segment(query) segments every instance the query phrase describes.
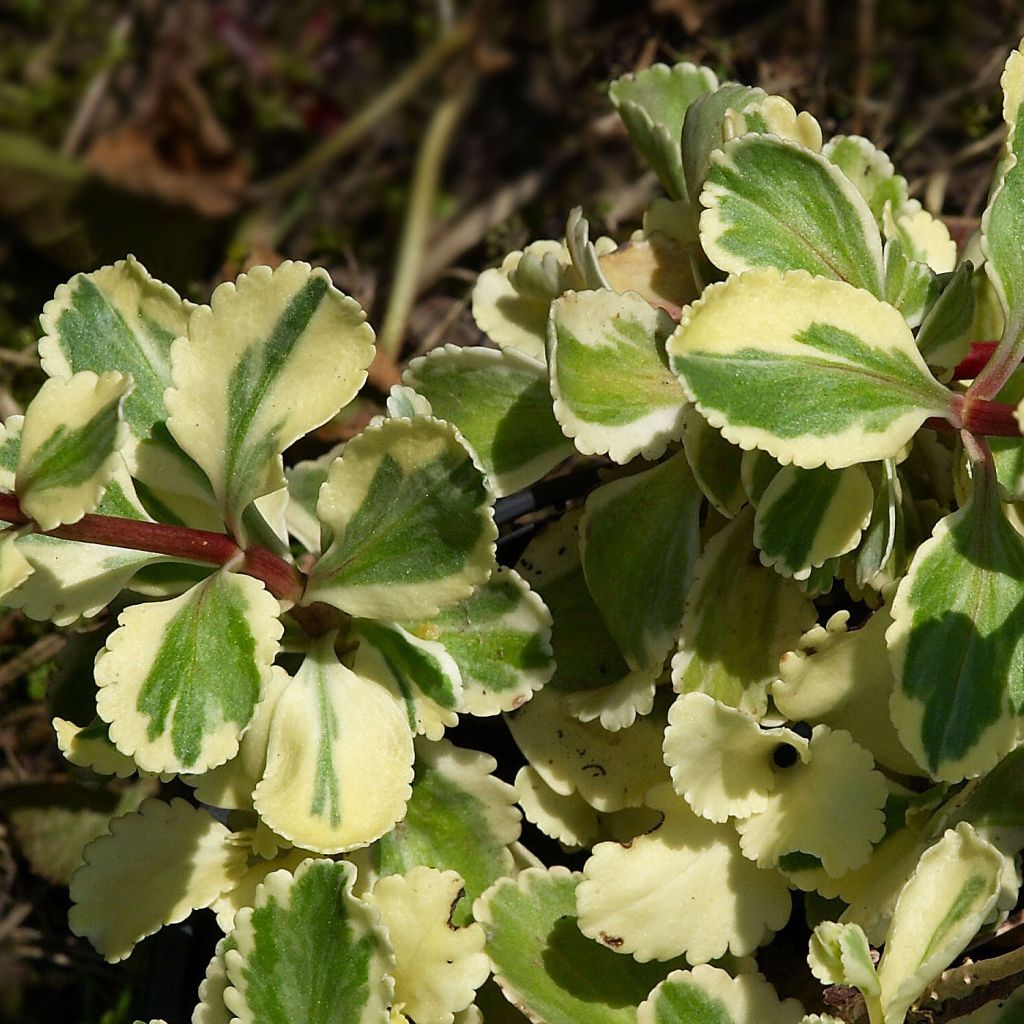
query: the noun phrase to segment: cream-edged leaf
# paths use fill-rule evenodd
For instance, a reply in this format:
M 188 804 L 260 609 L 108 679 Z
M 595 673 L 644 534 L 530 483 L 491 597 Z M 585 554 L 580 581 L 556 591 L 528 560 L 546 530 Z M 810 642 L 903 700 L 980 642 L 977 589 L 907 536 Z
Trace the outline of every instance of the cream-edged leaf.
M 218 941 L 213 955 L 207 967 L 204 978 L 199 987 L 197 1004 L 191 1018 L 191 1024 L 231 1024 L 233 1017 L 224 1002 L 224 995 L 228 985 L 227 971 L 225 957 L 227 950 L 235 948 L 235 943 L 233 938 L 226 935 Z
M 586 289 L 606 289 L 610 286 L 599 261 L 599 251 L 607 246 L 614 249 L 614 241 L 602 237 L 591 243 L 589 223 L 583 212 L 582 207 L 577 206 L 570 211 L 567 219 L 565 233 L 565 242 L 574 270 Z
M 702 491 L 717 511 L 727 518 L 733 518 L 740 510 L 748 498 L 741 478 L 741 465 L 744 454 L 743 450 L 724 439 L 692 405 L 688 405 L 684 413 L 684 426 L 683 443 L 686 456 L 695 479 Z
M 297 845 L 322 853 L 337 853 L 368 845 L 393 827 L 404 816 L 412 782 L 413 744 L 405 711 L 397 696 L 380 682 L 357 675 L 338 661 L 333 645 L 336 634 L 327 634 L 313 643 L 298 672 L 278 698 L 271 715 L 265 771 L 253 794 L 253 803 L 262 820 L 276 832 Z
M 834 471 L 823 467 L 810 470 L 791 465 L 782 468 L 766 487 L 758 503 L 754 527 L 754 543 L 761 553 L 762 561 L 784 575 L 807 580 L 812 569 L 821 566 L 830 559 L 847 553 L 855 548 L 870 520 L 875 493 L 864 467 L 854 466 Z
M 664 680 L 660 667 L 632 671 L 616 682 L 602 687 L 565 694 L 565 706 L 573 717 L 584 723 L 599 722 L 604 729 L 614 732 L 632 726 L 637 718 L 650 714 L 654 705 L 658 683 Z
M 718 82 L 713 70 L 683 62 L 672 67 L 659 63 L 638 72 L 625 75 L 612 82 L 608 94 L 623 121 L 634 147 L 655 172 L 669 196 L 678 200 L 686 195 L 680 140 L 685 113 L 694 100 L 718 87 Z
M 552 240 L 541 240 L 528 245 L 525 250 L 508 253 L 499 267 L 487 269 L 478 278 L 472 295 L 472 313 L 478 327 L 502 349 L 512 348 L 541 361 L 545 360 L 547 324 L 551 302 L 569 288 L 581 287 L 582 283 L 572 265 L 568 252 L 563 243 Z
M 329 468 L 344 448 L 338 446 L 319 458 L 303 461 L 285 469 L 289 498 L 285 514 L 288 532 L 308 551 L 318 556 L 321 552 L 323 528 L 317 516 L 317 507 L 320 490 L 327 479 Z
M 653 468 L 606 484 L 590 492 L 580 524 L 580 550 L 587 586 L 630 670 L 660 670 L 678 637 L 685 601 L 699 550 L 699 517 L 703 496 L 694 479 L 684 453 L 679 453 Z
M 497 879 L 513 873 L 513 858 L 509 848 L 519 837 L 521 816 L 516 806 L 516 790 L 492 774 L 498 763 L 487 754 L 456 747 L 444 740 L 433 742 L 417 739 L 415 774 L 405 817 L 397 827 L 355 857 L 360 866 L 361 879 L 404 873 L 418 865 L 457 872 L 464 881 L 466 897 L 455 910 L 454 922 L 461 925 L 467 920 L 470 904 Z
M 640 719 L 630 726 L 611 733 L 596 722 L 582 723 L 569 714 L 563 698 L 549 690 L 542 690 L 528 704 L 507 716 L 510 731 L 529 763 L 554 791 L 565 796 L 577 792 L 590 804 L 600 811 L 613 811 L 641 804 L 648 789 L 668 777 L 661 755 L 661 739 L 665 721 L 663 709 Z
M 885 777 L 875 770 L 872 756 L 845 732 L 818 725 L 813 730 L 806 759 L 777 770 L 774 784 L 763 808 L 736 822 L 743 853 L 763 867 L 777 866 L 784 855 L 801 852 L 820 859 L 827 874 L 836 878 L 863 865 L 871 855 L 873 845 L 883 837 L 885 829 L 884 807 L 888 793 Z
M 227 935 L 233 930 L 236 912 L 244 908 L 253 906 L 257 888 L 262 884 L 270 873 L 283 869 L 293 873 L 302 862 L 317 855 L 300 848 L 290 848 L 276 853 L 273 857 L 267 858 L 261 857 L 251 858 L 244 873 L 230 889 L 223 893 L 210 906 L 216 915 L 218 927 Z
M 763 99 L 753 102 L 741 110 L 728 110 L 724 120 L 724 133 L 729 139 L 752 133 L 766 134 L 791 141 L 817 154 L 822 151 L 822 132 L 819 122 L 807 111 L 798 112 L 788 100 L 779 95 L 769 95 Z
M 235 945 L 224 953 L 229 985 L 223 998 L 239 1024 L 293 1024 L 316 1021 L 320 1024 L 388 1024 L 388 1009 L 393 1000 L 394 956 L 377 910 L 352 895 L 353 872 L 351 865 L 327 860 L 307 860 L 294 871 L 275 871 L 258 887 L 253 908 L 240 911 L 232 935 Z M 324 955 L 310 956 L 313 949 Z
M 132 387 L 131 378 L 113 371 L 100 376 L 90 371 L 82 371 L 68 378 L 51 378 L 44 383 L 27 409 L 22 426 L 15 487 L 22 509 L 45 530 L 76 521 L 96 507 L 105 487 L 121 463 L 119 450 L 128 438 L 128 429 L 121 419 L 121 402 Z
M 683 954 L 692 965 L 722 957 L 728 951 L 745 957 L 785 924 L 791 908 L 788 884 L 776 870 L 762 870 L 741 854 L 737 835 L 729 825 L 717 824 L 697 817 L 667 783 L 651 791 L 646 802 L 666 815 L 661 827 L 622 846 L 614 843 L 599 843 L 584 867 L 584 877 L 577 891 L 578 924 L 584 934 L 639 961 L 666 960 Z
M 582 454 L 607 454 L 617 463 L 623 464 L 639 454 L 650 460 L 661 456 L 670 441 L 681 438 L 684 395 L 677 379 L 665 363 L 664 345 L 675 324 L 664 311 L 650 306 L 637 292 L 618 293 L 606 290 L 567 293 L 552 303 L 548 334 L 550 379 L 555 418 Z
M 144 769 L 156 772 L 199 772 L 218 766 L 233 757 L 267 682 L 281 632 L 278 603 L 259 580 L 222 570 L 175 599 L 132 606 L 119 615 L 119 628 L 112 633 L 96 662 L 97 706 L 100 716 L 110 724 L 110 740 Z
M 318 517 L 331 530 L 332 540 L 311 571 L 304 602 L 324 601 L 357 616 L 397 620 L 417 616 L 428 617 L 463 599 L 488 578 L 494 566 L 494 543 L 497 533 L 491 510 L 493 497 L 470 452 L 450 424 L 431 418 L 389 419 L 367 429 L 346 445 L 343 455 L 332 463 L 318 502 Z
M 896 173 L 891 160 L 885 152 L 876 148 L 868 139 L 860 136 L 840 136 L 833 136 L 822 148 L 823 155 L 843 172 L 865 199 L 878 225 L 882 226 L 886 207 L 901 211 L 908 201 L 908 186 L 906 180 Z
M 457 665 L 461 677 L 463 710 L 472 715 L 487 716 L 513 710 L 524 703 L 551 678 L 555 668 L 551 644 L 551 615 L 543 601 L 514 569 L 499 568 L 467 598 L 430 619 L 403 623 L 404 628 L 415 637 L 438 642 Z
M 679 695 L 669 712 L 663 748 L 666 763 L 670 767 L 674 788 L 696 814 L 711 821 L 724 822 L 730 817 L 743 818 L 767 808 L 769 795 L 775 784 L 777 771 L 773 769 L 773 756 L 781 744 L 787 744 L 803 757 L 807 758 L 807 740 L 788 729 L 762 730 L 749 714 L 721 703 L 704 693 L 692 692 Z
M 194 910 L 207 907 L 244 873 L 245 850 L 231 842 L 229 831 L 207 813 L 178 798 L 168 803 L 150 798 L 135 810 L 111 821 L 108 834 L 101 836 L 84 848 L 82 865 L 71 879 L 69 923 L 74 934 L 85 936 L 110 963 L 127 957 L 137 941 L 157 931 L 161 926 L 183 920 Z
M 891 307 L 842 281 L 814 278 L 802 271 L 763 269 L 708 287 L 699 301 L 687 309 L 667 345 L 671 363 L 700 412 L 731 441 L 746 449 L 760 447 L 780 461 L 811 469 L 824 464 L 834 469 L 896 455 L 929 416 L 946 414 L 951 396 L 931 375 L 903 318 Z
M 777 675 L 779 657 L 794 645 L 801 634 L 813 623 L 816 614 L 812 603 L 796 583 L 757 563 L 751 545 L 754 511 L 748 507 L 709 541 L 695 569 L 696 580 L 688 595 L 679 648 L 672 662 L 672 681 L 677 693 L 699 691 L 760 718 L 767 708 L 767 689 Z
M 859 990 L 864 999 L 871 1019 L 882 1021 L 886 1019 L 881 1012 L 880 984 L 866 936 L 857 924 L 843 924 L 827 921 L 815 927 L 810 943 L 808 962 L 812 972 L 818 980 L 827 985 L 851 986 Z
M 184 333 L 193 304 L 181 299 L 171 287 L 153 278 L 135 258 L 131 257 L 88 274 L 79 274 L 58 288 L 53 299 L 47 303 L 39 320 L 44 333 L 38 345 L 43 369 L 50 377 L 68 377 L 83 370 L 103 374 L 113 370 L 131 375 L 135 389 L 126 396 L 123 407 L 125 419 L 136 439 L 147 437 L 154 425 L 165 420 L 164 392 L 171 383 L 171 346 L 176 337 Z
M 886 1021 L 901 1022 L 907 1010 L 934 978 L 960 954 L 982 925 L 997 899 L 1003 859 L 992 845 L 979 837 L 968 824 L 962 823 L 954 830 L 947 831 L 943 838 L 923 855 L 914 874 L 903 889 L 897 902 L 878 973 L 882 991 L 881 996 Z
M 1005 517 L 994 472 L 982 467 L 975 474 L 973 493 L 963 508 L 939 521 L 930 540 L 919 546 L 907 575 L 901 582 L 892 605 L 893 623 L 886 635 L 897 684 L 891 698 L 891 713 L 901 742 L 931 777 L 950 782 L 986 773 L 1017 743 L 1024 704 L 1024 644 L 1018 627 L 1021 583 L 1024 578 L 1024 540 Z
M 490 962 L 484 951 L 486 938 L 482 927 L 474 922 L 462 928 L 451 925 L 450 916 L 463 891 L 463 881 L 456 872 L 417 866 L 405 874 L 388 876 L 378 880 L 366 898 L 380 913 L 394 950 L 395 1002 L 418 1024 L 452 1024 L 455 1014 L 467 1008 L 490 973 Z
M 212 484 L 228 524 L 236 531 L 250 501 L 283 485 L 276 458 L 288 445 L 331 417 L 359 392 L 374 351 L 374 336 L 359 305 L 335 289 L 326 270 L 287 260 L 276 268 L 258 267 L 215 289 L 210 306 L 197 308 L 190 316 L 186 335 L 176 340 L 172 348 L 173 388 L 167 392 L 168 426 L 181 448 L 203 468 Z
M 389 391 L 386 402 L 387 416 L 394 418 L 413 418 L 420 415 L 433 416 L 433 409 L 428 399 L 409 386 L 403 385 L 393 385 Z
M 136 773 L 139 767 L 134 759 L 118 750 L 109 737 L 109 725 L 97 716 L 87 726 L 80 726 L 71 721 L 56 716 L 52 721 L 58 747 L 63 755 L 70 763 L 102 775 L 112 775 L 118 778 L 125 778 Z
M 458 665 L 440 642 L 415 635 L 396 623 L 358 619 L 353 621 L 353 631 L 359 642 L 353 665 L 356 674 L 377 681 L 399 695 L 405 707 L 409 726 L 413 733 L 434 740 L 440 739 L 446 727 L 457 725 L 459 712 L 463 708 L 461 675 Z
M 494 965 L 495 979 L 507 999 L 535 1024 L 635 1024 L 638 1005 L 668 971 L 663 965 L 642 965 L 621 957 L 581 934 L 575 920 L 575 894 L 581 878 L 561 866 L 548 869 L 530 868 L 520 873 L 517 879 L 501 879 L 476 902 L 473 912 L 487 934 L 487 952 Z
M 928 365 L 944 370 L 952 370 L 967 354 L 970 348 L 972 324 L 974 320 L 976 301 L 973 283 L 974 276 L 973 267 L 970 261 L 964 261 L 956 269 L 926 315 L 917 334 L 917 344 Z
M 802 270 L 815 275 L 847 282 L 880 298 L 883 294 L 882 250 L 878 226 L 860 192 L 828 159 L 798 144 L 771 135 L 747 134 L 730 142 L 713 154 L 700 201 L 704 209 L 700 219 L 701 244 L 710 261 L 727 273 L 738 273 L 758 267 L 771 267 L 781 271 Z
M 25 557 L 17 543 L 21 535 L 17 529 L 9 528 L 0 532 L 0 601 L 23 584 L 32 574 L 34 570 L 32 565 Z
M 402 378 L 430 403 L 430 414 L 454 424 L 476 453 L 498 498 L 532 484 L 573 453 L 572 444 L 564 437 L 552 411 L 547 369 L 543 363 L 511 348 L 501 351 L 479 347 L 468 348 L 448 345 L 411 361 Z
M 743 973 L 733 978 L 723 969 L 704 964 L 687 971 L 675 971 L 656 987 L 638 1009 L 637 1024 L 797 1024 L 803 1012 L 799 1003 L 794 999 L 780 1000 L 773 986 L 758 973 Z
M 574 509 L 562 516 L 530 542 L 516 567 L 533 591 L 539 595 L 549 610 L 553 620 L 551 638 L 556 668 L 548 684 L 550 689 L 565 692 L 597 690 L 618 682 L 629 674 L 629 669 L 588 588 L 580 555 L 579 526 L 583 509 Z
M 865 623 L 853 630 L 848 628 L 849 612 L 845 610 L 834 613 L 825 626 L 815 626 L 802 637 L 795 649 L 783 655 L 779 665 L 780 679 L 773 684 L 772 697 L 777 708 L 791 721 L 813 722 L 848 731 L 856 742 L 871 752 L 876 762 L 900 774 L 913 776 L 921 772 L 916 763 L 900 742 L 888 712 L 890 697 L 895 683 L 889 663 L 885 634 L 892 621 L 888 609 L 883 607 L 873 613 Z

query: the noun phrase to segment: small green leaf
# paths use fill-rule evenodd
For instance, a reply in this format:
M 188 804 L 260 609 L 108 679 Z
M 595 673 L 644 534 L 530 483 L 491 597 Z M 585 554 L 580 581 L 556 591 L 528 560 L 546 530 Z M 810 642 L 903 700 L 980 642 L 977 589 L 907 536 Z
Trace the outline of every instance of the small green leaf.
M 416 763 L 411 795 L 403 821 L 369 848 L 356 854 L 362 878 L 405 873 L 417 865 L 456 871 L 464 881 L 466 896 L 457 906 L 453 920 L 457 925 L 467 922 L 472 901 L 497 879 L 513 873 L 514 865 L 509 847 L 520 835 L 520 815 L 515 806 L 516 791 L 492 774 L 498 763 L 487 754 L 459 748 L 446 741 L 431 742 L 421 739 L 416 741 Z
M 190 315 L 187 335 L 175 341 L 172 352 L 174 387 L 167 392 L 168 427 L 183 450 L 202 467 L 211 481 L 227 523 L 237 532 L 249 502 L 284 485 L 278 457 L 288 445 L 328 419 L 357 394 L 373 355 L 373 334 L 359 305 L 334 288 L 326 271 L 289 260 L 276 268 L 258 267 L 215 289 L 210 307 L 200 307 Z
M 378 912 L 351 894 L 355 871 L 345 862 L 305 860 L 293 873 L 283 870 L 271 873 L 257 890 L 253 908 L 239 911 L 232 937 L 236 948 L 226 950 L 225 959 L 229 984 L 223 999 L 240 1024 L 387 1024 L 394 991 L 391 975 L 395 957 Z M 310 956 L 313 949 L 326 954 Z
M 679 633 L 683 610 L 699 549 L 699 514 L 703 497 L 692 476 L 684 453 L 679 453 L 654 468 L 604 485 L 590 493 L 580 525 L 582 562 L 588 588 L 629 667 L 634 670 L 661 669 Z
M 515 570 L 500 568 L 468 598 L 431 619 L 403 623 L 404 627 L 415 636 L 438 641 L 457 664 L 461 675 L 464 710 L 471 715 L 486 716 L 518 708 L 550 679 L 555 669 L 551 643 L 551 616 L 544 603 Z
M 265 687 L 281 634 L 278 603 L 255 578 L 221 571 L 172 600 L 131 606 L 119 615 L 119 628 L 109 637 L 96 662 L 97 706 L 100 716 L 110 724 L 110 737 L 117 747 L 147 770 L 157 772 L 203 772 L 232 758 Z
M 955 830 L 951 830 L 923 855 L 914 874 L 900 893 L 885 944 L 885 952 L 878 970 L 885 1021 L 902 1021 L 907 1010 L 937 976 L 961 953 L 983 924 L 997 899 L 1003 858 L 992 845 L 976 835 L 970 825 L 962 822 Z
M 782 273 L 765 268 L 708 288 L 700 301 L 689 307 L 668 346 L 671 363 L 701 413 L 731 441 L 746 449 L 760 447 L 780 461 L 811 469 L 823 464 L 833 469 L 894 456 L 929 416 L 946 414 L 951 396 L 930 374 L 902 317 L 891 307 L 841 281 L 813 278 L 801 271 Z
M 858 989 L 869 1003 L 876 1006 L 881 989 L 866 935 L 858 924 L 840 924 L 828 921 L 818 925 L 814 930 L 811 940 L 808 962 L 815 977 L 824 984 L 852 986 Z
M 670 441 L 681 437 L 684 394 L 665 360 L 664 345 L 675 324 L 664 311 L 653 308 L 635 292 L 622 295 L 608 290 L 566 293 L 552 304 L 549 328 L 549 357 L 555 418 L 582 454 L 607 454 L 621 465 L 639 454 L 650 460 L 661 456 Z
M 397 624 L 356 618 L 352 625 L 353 632 L 360 641 L 352 667 L 357 674 L 380 682 L 401 696 L 411 730 L 433 740 L 441 739 L 445 728 L 456 725 L 463 706 L 460 668 L 441 643 L 415 635 Z
M 43 369 L 50 377 L 65 377 L 87 369 L 99 374 L 114 371 L 130 374 L 135 388 L 124 402 L 124 416 L 135 438 L 146 438 L 154 425 L 165 420 L 164 392 L 171 384 L 171 346 L 176 337 L 184 333 L 192 304 L 181 299 L 172 288 L 152 278 L 134 256 L 89 274 L 79 274 L 57 289 L 54 298 L 44 308 L 40 321 L 44 334 L 38 345 Z
M 393 827 L 403 817 L 410 794 L 413 757 L 412 738 L 405 711 L 396 694 L 378 681 L 361 677 L 339 662 L 334 647 L 335 634 L 330 632 L 313 643 L 297 675 L 286 685 L 271 712 L 265 769 L 252 797 L 255 809 L 270 828 L 296 845 L 319 852 L 333 854 L 368 845 Z
M 494 964 L 496 981 L 509 1001 L 523 1010 L 532 1021 L 553 1024 L 636 1024 L 636 1008 L 655 984 L 669 972 L 661 965 L 642 965 L 609 950 L 579 933 L 575 918 L 575 892 L 581 878 L 560 867 L 546 869 L 532 868 L 520 873 L 517 880 L 500 880 L 478 900 L 473 911 L 487 934 L 487 952 Z
M 42 530 L 51 530 L 62 524 L 76 522 L 95 508 L 105 487 L 122 461 L 118 450 L 126 442 L 128 431 L 120 419 L 121 403 L 132 387 L 131 379 L 115 371 L 99 376 L 90 371 L 83 371 L 68 378 L 52 378 L 46 381 L 28 407 L 22 426 L 15 487 L 22 509 L 36 521 Z
M 547 370 L 544 364 L 511 348 L 503 351 L 447 345 L 411 362 L 402 379 L 430 402 L 432 414 L 453 424 L 471 445 L 488 475 L 493 491 L 499 497 L 533 484 L 572 453 L 572 445 L 567 441 L 552 413 Z
M 791 999 L 780 1001 L 772 985 L 758 973 L 743 973 L 733 978 L 726 971 L 707 965 L 699 965 L 691 970 L 674 972 L 654 989 L 638 1010 L 637 1024 L 797 1024 L 803 1012 L 799 1002 Z
M 920 765 L 938 780 L 953 781 L 986 773 L 1017 743 L 1024 706 L 1024 646 L 1018 624 L 1021 586 L 1024 579 L 1024 540 L 1005 518 L 993 472 L 977 470 L 973 493 L 965 506 L 939 522 L 930 540 L 920 546 L 895 597 L 887 639 L 897 680 L 890 707 L 901 740 Z
M 717 78 L 710 69 L 682 62 L 670 68 L 660 63 L 636 73 L 624 75 L 610 84 L 609 96 L 628 131 L 632 144 L 655 172 L 669 196 L 674 199 L 682 199 L 686 193 L 680 139 L 685 115 L 688 108 L 697 98 L 718 88 Z
M 908 188 L 906 180 L 895 172 L 893 164 L 887 154 L 877 148 L 868 140 L 860 136 L 840 136 L 830 138 L 823 148 L 823 155 L 840 170 L 855 186 L 867 203 L 877 223 L 881 227 L 886 206 L 899 211 L 908 203 Z
M 874 494 L 869 478 L 863 467 L 855 466 L 833 471 L 823 467 L 809 470 L 790 465 L 782 468 L 764 490 L 755 513 L 754 543 L 761 553 L 762 561 L 783 574 L 799 580 L 808 578 L 812 569 L 855 548 L 871 516 Z
M 893 238 L 886 242 L 884 250 L 884 297 L 887 303 L 898 309 L 910 327 L 917 327 L 936 300 L 940 290 L 938 276 L 927 264 L 910 256 L 900 238 Z
M 331 531 L 332 541 L 311 572 L 304 602 L 325 601 L 352 615 L 388 619 L 430 616 L 468 596 L 493 571 L 495 530 L 491 510 L 493 498 L 470 452 L 451 426 L 431 417 L 392 419 L 374 425 L 353 439 L 332 465 L 318 502 L 318 517 Z
M 711 262 L 728 273 L 738 273 L 758 267 L 772 267 L 782 271 L 803 270 L 815 275 L 847 282 L 880 298 L 884 292 L 881 243 L 878 228 L 868 206 L 854 185 L 822 155 L 771 135 L 749 134 L 734 140 L 713 155 L 700 201 L 704 209 L 700 221 L 701 242 Z

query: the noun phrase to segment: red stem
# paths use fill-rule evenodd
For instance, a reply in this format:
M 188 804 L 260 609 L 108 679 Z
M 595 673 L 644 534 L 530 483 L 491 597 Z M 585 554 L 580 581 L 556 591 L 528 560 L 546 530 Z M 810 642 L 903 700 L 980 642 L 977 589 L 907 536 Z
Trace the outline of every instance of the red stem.
M 963 429 L 976 436 L 988 436 L 1019 437 L 1024 436 L 1014 415 L 1016 408 L 1015 404 L 968 398 L 962 404 L 960 411 L 961 422 L 957 425 L 942 417 L 928 418 L 923 425 L 934 430 L 952 430 Z
M 245 551 L 227 534 L 111 516 L 87 514 L 75 523 L 60 526 L 43 534 L 61 539 L 151 552 L 200 563 L 222 566 L 241 558 L 242 564 L 238 571 L 261 580 L 278 599 L 298 602 L 304 589 L 302 576 L 294 566 L 265 548 L 257 547 Z M 22 510 L 15 494 L 0 494 L 0 520 L 18 526 L 32 521 Z
M 977 341 L 972 343 L 968 355 L 954 368 L 952 380 L 973 380 L 988 362 L 998 345 L 997 341 Z

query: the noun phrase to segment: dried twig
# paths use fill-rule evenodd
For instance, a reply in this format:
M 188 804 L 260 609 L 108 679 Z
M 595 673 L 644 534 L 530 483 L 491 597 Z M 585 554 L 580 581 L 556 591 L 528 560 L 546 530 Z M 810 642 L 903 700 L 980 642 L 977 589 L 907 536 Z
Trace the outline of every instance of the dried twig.
M 58 634 L 47 634 L 36 641 L 26 649 L 4 664 L 0 666 L 0 690 L 12 683 L 34 668 L 50 660 L 60 652 L 67 642 L 65 636 Z

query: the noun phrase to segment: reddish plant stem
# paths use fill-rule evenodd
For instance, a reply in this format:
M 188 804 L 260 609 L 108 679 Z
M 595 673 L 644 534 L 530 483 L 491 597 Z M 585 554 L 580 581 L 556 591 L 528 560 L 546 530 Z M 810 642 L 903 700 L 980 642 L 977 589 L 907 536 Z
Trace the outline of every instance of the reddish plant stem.
M 1016 408 L 1015 404 L 990 401 L 962 396 L 955 396 L 960 399 L 958 406 L 960 422 L 954 423 L 942 417 L 928 418 L 923 425 L 934 430 L 965 430 L 976 436 L 1022 437 L 1022 432 L 1014 414 Z
M 973 380 L 988 362 L 997 347 L 998 343 L 994 341 L 977 341 L 972 343 L 968 355 L 954 368 L 952 380 Z
M 66 540 L 139 550 L 222 567 L 234 561 L 242 561 L 238 571 L 261 580 L 277 598 L 298 603 L 304 588 L 304 579 L 295 567 L 267 549 L 258 547 L 243 551 L 235 541 L 226 534 L 111 516 L 88 514 L 76 522 L 45 531 L 43 535 Z M 22 510 L 16 495 L 0 493 L 0 520 L 17 526 L 33 522 Z

